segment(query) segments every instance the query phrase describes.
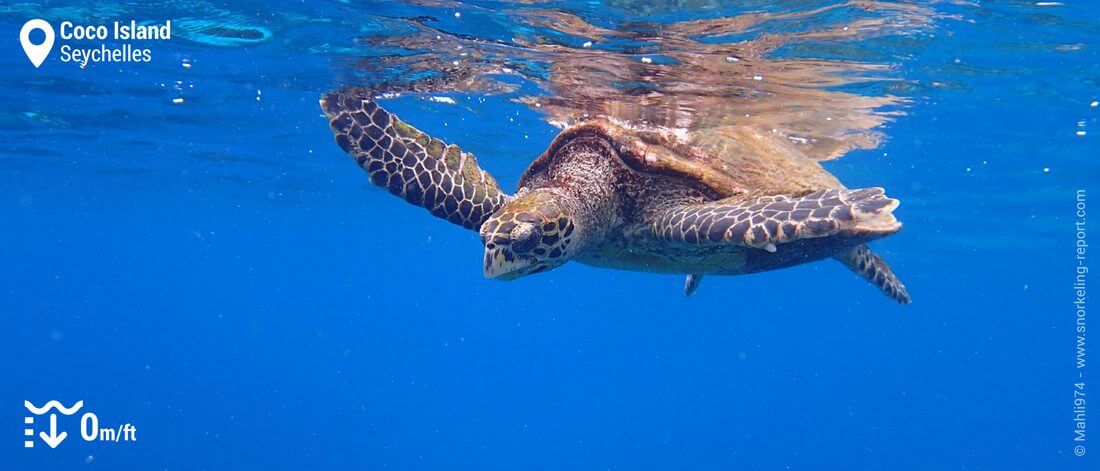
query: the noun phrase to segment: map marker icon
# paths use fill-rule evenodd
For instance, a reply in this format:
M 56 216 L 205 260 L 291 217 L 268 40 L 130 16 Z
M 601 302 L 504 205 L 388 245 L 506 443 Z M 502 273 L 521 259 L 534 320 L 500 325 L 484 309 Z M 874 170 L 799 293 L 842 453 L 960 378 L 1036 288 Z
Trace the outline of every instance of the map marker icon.
M 37 69 L 43 63 L 51 50 L 55 39 L 55 34 L 51 25 L 43 19 L 33 19 L 26 22 L 23 26 L 20 32 L 20 41 L 24 51 L 31 62 Z M 35 44 L 30 41 L 30 33 L 36 29 L 44 32 L 45 38 L 41 44 Z

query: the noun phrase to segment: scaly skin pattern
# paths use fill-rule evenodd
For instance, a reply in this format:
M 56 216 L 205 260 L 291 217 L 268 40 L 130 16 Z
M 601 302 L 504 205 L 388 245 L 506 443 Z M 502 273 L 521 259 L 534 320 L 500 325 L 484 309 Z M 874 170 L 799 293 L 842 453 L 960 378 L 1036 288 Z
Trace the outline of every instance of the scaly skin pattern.
M 506 205 L 481 226 L 480 234 L 486 249 L 483 269 L 488 276 L 509 279 L 508 270 L 517 266 L 518 258 L 529 257 L 536 261 L 522 271 L 511 276 L 533 274 L 554 268 L 567 261 L 577 233 L 573 219 L 567 216 L 555 195 L 544 191 L 536 191 L 525 194 Z M 511 250 L 501 250 L 506 245 Z
M 890 213 L 898 206 L 898 201 L 885 197 L 883 188 L 871 188 L 856 190 L 834 189 L 820 190 L 801 197 L 779 195 L 751 198 L 736 197 L 700 204 L 690 204 L 670 209 L 653 221 L 653 230 L 659 240 L 691 243 L 728 244 L 741 245 L 775 251 L 777 245 L 808 238 L 826 237 L 846 232 L 878 232 L 884 235 L 895 232 L 900 226 Z
M 618 223 L 573 258 L 577 261 L 599 267 L 660 273 L 708 275 L 739 275 L 779 269 L 829 258 L 881 236 L 854 232 L 822 237 L 796 239 L 778 245 L 776 252 L 743 244 L 693 243 L 680 240 L 662 240 L 654 230 L 654 224 L 662 215 L 684 208 L 706 203 L 705 196 L 669 180 L 659 178 L 624 189 L 636 205 L 623 206 L 623 210 L 615 219 Z
M 613 151 L 605 141 L 581 137 L 571 141 L 561 148 L 562 155 L 569 155 L 566 159 L 554 160 L 553 164 L 523 180 L 515 198 L 495 213 L 481 228 L 481 236 L 485 247 L 484 272 L 487 277 L 508 280 L 554 268 L 566 262 L 604 238 L 612 228 L 622 200 L 614 191 L 621 187 L 621 179 L 626 175 L 609 156 Z
M 404 199 L 411 204 L 428 209 L 433 215 L 472 230 L 477 230 L 488 217 L 508 201 L 509 196 L 503 193 L 494 179 L 479 167 L 477 161 L 472 154 L 461 152 L 457 146 L 448 145 L 413 128 L 381 108 L 370 99 L 353 92 L 338 92 L 325 96 L 321 101 L 322 108 L 328 117 L 338 145 L 355 159 L 361 168 L 368 172 L 371 182 Z
M 902 304 L 907 304 L 911 303 L 911 298 L 904 285 L 882 258 L 875 254 L 865 245 L 860 245 L 855 248 L 836 257 L 854 272 L 882 290 L 884 294 Z

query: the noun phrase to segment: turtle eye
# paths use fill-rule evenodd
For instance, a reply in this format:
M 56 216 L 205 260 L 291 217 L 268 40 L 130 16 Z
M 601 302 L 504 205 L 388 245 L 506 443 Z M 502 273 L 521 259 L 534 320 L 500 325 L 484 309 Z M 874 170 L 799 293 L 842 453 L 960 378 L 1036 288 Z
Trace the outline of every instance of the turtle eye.
M 512 231 L 510 235 L 511 242 L 510 245 L 512 251 L 517 254 L 524 254 L 530 252 L 536 248 L 541 237 L 539 229 L 535 224 L 527 223 L 520 223 Z

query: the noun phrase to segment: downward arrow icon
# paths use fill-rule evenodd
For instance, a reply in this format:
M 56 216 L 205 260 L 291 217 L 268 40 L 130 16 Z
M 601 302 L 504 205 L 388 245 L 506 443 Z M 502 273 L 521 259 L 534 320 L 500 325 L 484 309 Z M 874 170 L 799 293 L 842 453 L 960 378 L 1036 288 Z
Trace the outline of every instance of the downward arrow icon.
M 57 432 L 57 418 L 56 414 L 50 414 L 50 432 L 48 436 L 46 432 L 40 432 L 39 436 L 46 444 L 52 448 L 56 448 L 67 436 L 67 432 L 62 431 L 59 435 Z

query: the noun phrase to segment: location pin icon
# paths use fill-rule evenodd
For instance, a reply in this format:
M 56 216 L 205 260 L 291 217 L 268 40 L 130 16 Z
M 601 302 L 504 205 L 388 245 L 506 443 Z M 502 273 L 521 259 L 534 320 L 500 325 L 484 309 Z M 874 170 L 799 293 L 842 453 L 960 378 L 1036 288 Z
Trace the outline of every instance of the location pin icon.
M 24 51 L 33 65 L 37 68 L 42 64 L 50 52 L 54 43 L 55 35 L 53 28 L 49 23 L 41 19 L 32 19 L 24 24 L 20 32 L 20 41 Z M 33 44 L 30 39 L 30 33 L 36 29 L 43 31 L 45 38 L 41 44 Z

